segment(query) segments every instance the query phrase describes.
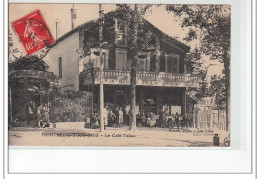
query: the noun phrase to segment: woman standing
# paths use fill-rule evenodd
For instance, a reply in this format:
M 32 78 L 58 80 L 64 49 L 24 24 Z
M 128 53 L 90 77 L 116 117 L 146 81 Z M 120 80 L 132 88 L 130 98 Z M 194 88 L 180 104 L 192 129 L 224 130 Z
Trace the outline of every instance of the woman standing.
M 46 103 L 43 107 L 43 119 L 44 121 L 43 128 L 47 125 L 45 124 L 49 124 L 49 110 L 47 105 Z
M 43 108 L 41 103 L 37 110 L 37 118 L 38 128 L 41 128 L 43 124 L 42 123 L 42 114 Z
M 119 125 L 120 125 L 124 123 L 123 118 L 123 112 L 121 106 L 119 109 Z

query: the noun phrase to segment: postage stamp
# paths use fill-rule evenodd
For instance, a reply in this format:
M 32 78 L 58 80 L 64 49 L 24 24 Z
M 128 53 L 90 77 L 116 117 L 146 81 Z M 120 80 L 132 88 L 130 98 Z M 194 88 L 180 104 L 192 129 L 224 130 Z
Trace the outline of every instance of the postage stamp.
M 39 10 L 37 10 L 13 22 L 12 25 L 20 40 L 23 45 L 24 48 L 28 55 L 32 54 L 54 43 L 55 42 L 53 37 L 48 28 L 44 19 Z

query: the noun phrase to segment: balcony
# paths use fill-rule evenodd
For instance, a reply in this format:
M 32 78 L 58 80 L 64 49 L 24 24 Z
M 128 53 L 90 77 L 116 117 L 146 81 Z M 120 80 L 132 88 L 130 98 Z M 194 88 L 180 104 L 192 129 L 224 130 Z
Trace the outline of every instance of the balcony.
M 184 74 L 176 74 L 161 72 L 160 73 L 152 72 L 138 71 L 136 77 L 137 82 L 136 83 L 137 86 L 154 86 L 175 87 L 188 87 L 199 88 L 199 85 L 202 81 L 200 76 L 198 75 L 194 75 L 186 73 Z M 104 73 L 104 77 L 103 84 L 118 85 L 130 85 L 130 71 L 113 70 L 109 69 L 105 69 L 103 73 Z M 93 81 L 91 77 L 91 73 L 90 70 L 86 70 L 82 72 L 81 72 L 80 76 L 83 80 L 84 81 L 84 85 L 88 85 L 93 83 L 91 82 L 94 81 L 94 84 L 99 84 L 100 82 L 100 74 L 99 70 L 95 70 L 94 73 L 94 79 Z

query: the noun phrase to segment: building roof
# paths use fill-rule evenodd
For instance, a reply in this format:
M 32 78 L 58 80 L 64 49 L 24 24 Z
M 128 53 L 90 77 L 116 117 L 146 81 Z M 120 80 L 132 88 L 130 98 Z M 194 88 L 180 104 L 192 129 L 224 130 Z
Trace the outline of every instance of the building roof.
M 188 52 L 190 49 L 190 47 L 172 37 L 163 32 L 153 25 L 148 21 L 145 18 L 145 20 L 153 31 L 157 33 L 156 34 L 160 36 L 162 40 L 164 40 L 170 43 L 170 44 L 178 46 L 182 48 L 186 52 Z M 70 31 L 66 33 L 55 41 L 56 42 L 49 47 L 51 47 L 55 46 L 57 44 L 62 41 L 67 37 L 74 33 L 75 32 L 79 31 L 80 29 L 84 29 L 93 27 L 93 26 L 97 25 L 98 21 L 98 19 L 94 19 L 96 20 L 91 20 L 87 22 L 76 27 Z M 121 10 L 113 10 L 115 11 L 111 11 L 105 14 L 104 15 L 104 20 L 107 20 L 113 18 L 121 12 Z

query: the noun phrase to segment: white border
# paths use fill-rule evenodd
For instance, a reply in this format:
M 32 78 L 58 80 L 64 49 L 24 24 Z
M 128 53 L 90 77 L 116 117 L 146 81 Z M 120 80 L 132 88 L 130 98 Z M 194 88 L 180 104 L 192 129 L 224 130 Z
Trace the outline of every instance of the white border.
M 196 173 L 204 172 L 239 173 L 251 172 L 251 77 L 251 14 L 250 10 L 251 8 L 250 1 L 242 0 L 234 0 L 230 1 L 216 1 L 219 3 L 232 4 L 232 43 L 231 54 L 232 58 L 231 63 L 231 98 L 232 100 L 231 105 L 232 109 L 231 132 L 232 150 L 133 150 L 96 150 L 58 149 L 19 149 L 17 148 L 9 150 L 10 162 L 10 169 L 15 171 L 48 172 L 80 172 L 109 172 L 155 172 L 159 170 L 163 172 L 185 173 L 189 172 Z M 192 1 L 163 1 L 163 3 L 192 3 Z M 5 164 L 7 164 L 7 135 L 5 135 Z M 7 4 L 5 4 L 5 27 L 8 28 L 7 21 Z M 5 168 L 6 177 L 11 178 L 19 177 L 21 175 L 6 175 L 7 168 Z M 200 1 L 195 3 L 217 3 L 212 1 Z M 5 42 L 7 43 L 8 34 L 5 34 Z M 7 72 L 7 62 L 5 62 L 5 72 Z M 149 1 L 149 3 L 158 3 L 158 1 Z M 5 86 L 7 89 L 7 77 L 5 80 Z M 5 131 L 7 131 L 7 125 L 5 122 Z M 5 108 L 5 115 L 7 115 L 7 108 Z M 5 52 L 5 59 L 7 59 L 7 55 Z M 4 96 L 6 102 L 8 97 Z M 31 174 L 25 177 L 30 178 Z M 8 33 L 7 28 L 4 33 Z M 18 2 L 13 0 L 10 2 Z M 91 3 L 95 1 L 87 1 Z M 7 46 L 5 45 L 5 51 Z M 76 2 L 87 2 L 81 1 Z

